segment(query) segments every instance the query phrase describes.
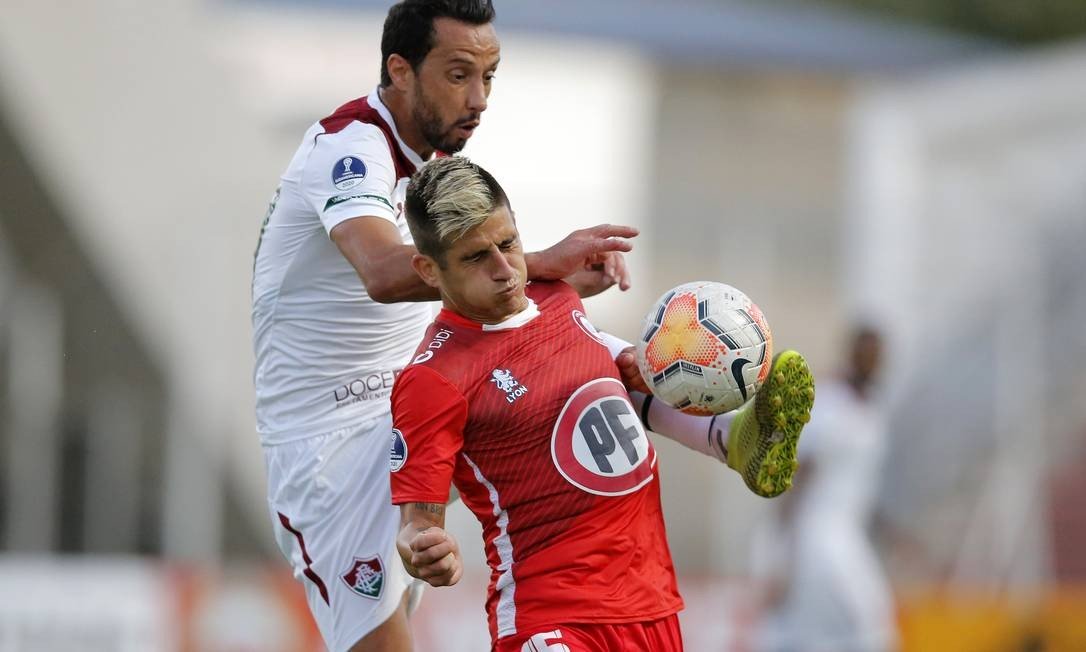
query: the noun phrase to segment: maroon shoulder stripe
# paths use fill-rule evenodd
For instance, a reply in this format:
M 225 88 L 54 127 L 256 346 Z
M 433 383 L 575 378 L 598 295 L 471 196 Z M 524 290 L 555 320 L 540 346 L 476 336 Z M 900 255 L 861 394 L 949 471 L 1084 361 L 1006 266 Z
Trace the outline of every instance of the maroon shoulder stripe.
M 326 135 L 337 133 L 355 121 L 376 126 L 382 131 L 389 145 L 398 178 L 409 177 L 415 172 L 416 168 L 401 149 L 391 127 L 383 118 L 377 110 L 369 105 L 367 98 L 363 97 L 351 101 L 338 108 L 332 115 L 325 118 L 320 121 Z

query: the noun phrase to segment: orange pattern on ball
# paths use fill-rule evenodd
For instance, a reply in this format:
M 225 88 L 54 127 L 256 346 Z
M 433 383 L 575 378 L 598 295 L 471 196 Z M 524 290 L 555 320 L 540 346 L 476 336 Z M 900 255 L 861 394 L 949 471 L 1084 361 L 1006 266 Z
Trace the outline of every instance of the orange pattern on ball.
M 658 373 L 669 365 L 680 359 L 703 366 L 710 366 L 722 355 L 727 352 L 727 347 L 707 329 L 698 322 L 697 299 L 693 293 L 676 295 L 667 305 L 659 328 L 647 346 L 645 356 L 654 374 Z

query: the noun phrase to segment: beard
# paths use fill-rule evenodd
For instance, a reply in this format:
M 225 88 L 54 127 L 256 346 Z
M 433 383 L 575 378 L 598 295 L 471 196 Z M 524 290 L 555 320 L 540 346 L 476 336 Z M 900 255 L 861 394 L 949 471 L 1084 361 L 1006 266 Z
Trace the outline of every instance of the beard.
M 413 117 L 428 145 L 438 151 L 448 154 L 454 154 L 460 152 L 466 144 L 467 138 L 454 136 L 453 131 L 458 125 L 478 120 L 478 115 L 471 115 L 461 119 L 449 126 L 444 124 L 436 108 L 422 93 L 420 86 L 416 92 L 416 98 Z

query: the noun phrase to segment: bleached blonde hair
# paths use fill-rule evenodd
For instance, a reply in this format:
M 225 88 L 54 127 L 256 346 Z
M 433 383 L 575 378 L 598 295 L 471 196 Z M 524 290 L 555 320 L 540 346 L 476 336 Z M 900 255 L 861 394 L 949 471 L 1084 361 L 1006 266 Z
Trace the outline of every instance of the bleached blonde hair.
M 444 267 L 444 252 L 467 232 L 483 223 L 502 205 L 508 206 L 508 201 L 504 191 L 491 174 L 465 157 L 453 156 L 435 159 L 422 167 L 412 178 L 407 189 L 405 207 L 406 217 L 416 246 L 420 252 L 434 258 Z

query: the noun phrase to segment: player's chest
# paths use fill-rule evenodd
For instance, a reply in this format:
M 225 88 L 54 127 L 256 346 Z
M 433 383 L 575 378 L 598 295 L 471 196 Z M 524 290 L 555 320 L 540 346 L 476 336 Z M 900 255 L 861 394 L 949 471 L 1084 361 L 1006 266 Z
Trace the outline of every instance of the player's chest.
M 605 349 L 598 359 L 594 350 L 573 346 L 568 352 L 555 350 L 551 361 L 534 367 L 512 360 L 491 370 L 490 378 L 478 387 L 478 394 L 486 399 L 472 401 L 465 433 L 464 450 L 472 459 L 490 462 L 519 477 L 526 469 L 564 487 L 604 496 L 623 495 L 638 489 L 651 479 L 655 458 L 654 450 Z
M 558 309 L 548 311 L 523 327 L 504 333 L 480 333 L 476 335 L 477 344 L 472 353 L 472 372 L 464 380 L 464 394 L 468 398 L 470 419 L 477 424 L 501 425 L 523 420 L 544 418 L 556 410 L 555 404 L 564 400 L 584 382 L 603 377 L 616 377 L 616 369 L 610 354 L 596 332 L 577 309 Z

